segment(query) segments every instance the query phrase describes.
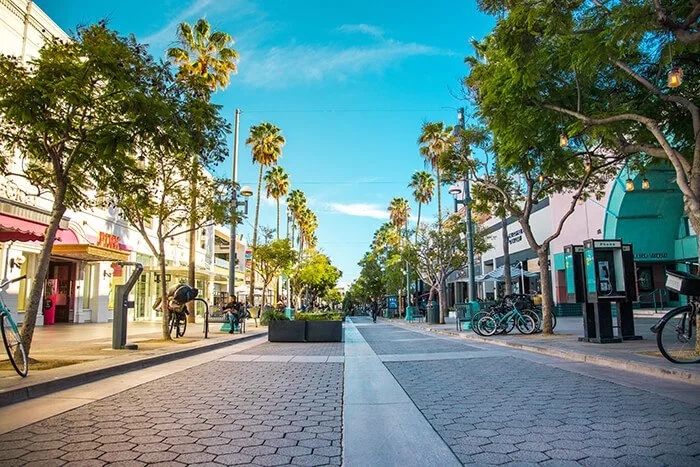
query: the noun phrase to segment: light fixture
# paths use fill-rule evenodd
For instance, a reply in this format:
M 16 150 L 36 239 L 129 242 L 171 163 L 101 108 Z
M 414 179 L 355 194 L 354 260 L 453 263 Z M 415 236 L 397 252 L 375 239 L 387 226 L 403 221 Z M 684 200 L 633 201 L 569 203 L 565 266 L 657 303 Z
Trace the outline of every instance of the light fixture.
M 631 192 L 635 190 L 635 187 L 632 179 L 630 178 L 628 178 L 625 183 L 625 186 L 626 192 Z
M 111 278 L 113 274 L 112 273 L 107 271 L 108 270 L 104 270 L 103 273 L 103 278 L 107 278 L 107 277 Z
M 560 134 L 559 141 L 560 147 L 565 148 L 563 147 L 568 147 L 569 143 L 569 139 L 567 135 L 565 133 L 561 133 L 563 134 Z
M 584 202 L 583 198 L 579 198 L 577 201 L 577 202 L 579 205 L 583 205 L 584 203 Z
M 587 172 L 591 172 L 592 168 L 592 166 L 591 162 L 587 160 L 586 162 L 585 160 L 585 171 Z
M 448 191 L 449 194 L 453 196 L 456 196 L 461 194 L 462 193 L 462 189 L 460 187 L 456 186 L 451 186 Z
M 541 174 L 538 177 L 538 179 L 539 183 L 543 183 L 545 178 L 543 173 L 539 173 Z
M 668 80 L 668 88 L 674 88 L 679 87 L 682 83 L 683 71 L 679 66 L 675 66 L 670 69 L 667 76 Z
M 646 178 L 645 177 L 642 181 L 642 189 L 645 190 L 649 189 L 650 187 L 650 183 L 648 179 Z
M 251 197 L 253 194 L 253 189 L 249 186 L 243 186 L 242 188 L 241 186 L 240 194 L 245 197 Z
M 23 256 L 19 256 L 16 258 L 11 258 L 9 264 L 11 269 L 17 268 L 21 270 L 21 266 L 25 263 L 26 258 Z

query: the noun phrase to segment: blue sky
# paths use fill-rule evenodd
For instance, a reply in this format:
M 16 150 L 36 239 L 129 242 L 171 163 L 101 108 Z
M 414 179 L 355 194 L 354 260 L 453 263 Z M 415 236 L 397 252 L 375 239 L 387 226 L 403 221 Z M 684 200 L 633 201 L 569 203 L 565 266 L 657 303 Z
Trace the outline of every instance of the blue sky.
M 479 12 L 474 1 L 436 4 L 420 0 L 331 2 L 325 1 L 186 0 L 112 1 L 88 0 L 36 0 L 37 4 L 65 30 L 108 17 L 111 27 L 123 33 L 133 32 L 138 39 L 151 45 L 151 52 L 158 57 L 174 40 L 177 23 L 206 17 L 215 28 L 233 35 L 240 56 L 239 71 L 227 89 L 215 95 L 214 100 L 223 106 L 226 117 L 233 121 L 234 108 L 242 108 L 239 182 L 254 185 L 257 180 L 257 168 L 252 165 L 249 149 L 242 144 L 250 126 L 266 120 L 280 127 L 288 141 L 279 164 L 289 172 L 292 186 L 304 191 L 319 219 L 319 246 L 345 274 L 340 282 L 349 283 L 360 273 L 357 263 L 369 245 L 374 231 L 389 217 L 385 209 L 394 196 L 410 198 L 414 217 L 418 210 L 406 186 L 413 171 L 425 168 L 416 144 L 422 122 L 441 120 L 454 125 L 457 108 L 465 104 L 459 100 L 459 80 L 467 71 L 462 58 L 470 53 L 469 38 L 481 38 L 492 28 L 493 20 Z M 272 202 L 261 203 L 261 225 L 274 226 L 276 213 Z M 231 160 L 219 167 L 219 175 L 231 175 Z M 424 216 L 435 216 L 436 202 L 423 209 Z M 247 235 L 252 234 L 252 217 L 241 229 Z M 451 199 L 444 189 L 443 205 L 450 209 Z

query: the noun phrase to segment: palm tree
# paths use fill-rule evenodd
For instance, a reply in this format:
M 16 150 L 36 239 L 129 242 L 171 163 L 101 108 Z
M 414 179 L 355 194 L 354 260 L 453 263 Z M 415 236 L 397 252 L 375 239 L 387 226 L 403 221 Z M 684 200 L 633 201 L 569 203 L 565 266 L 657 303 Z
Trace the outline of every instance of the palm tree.
M 235 42 L 229 34 L 220 31 L 212 32 L 210 24 L 203 18 L 198 20 L 193 27 L 186 22 L 179 24 L 177 33 L 179 46 L 167 49 L 167 56 L 179 67 L 177 75 L 180 79 L 194 80 L 194 84 L 205 87 L 206 94 L 204 98 L 209 99 L 209 93 L 226 88 L 230 83 L 230 75 L 237 72 L 238 52 L 231 47 Z
M 300 254 L 303 250 L 305 245 L 309 247 L 314 247 L 317 240 L 315 234 L 318 227 L 318 222 L 316 214 L 311 211 L 308 207 L 304 206 L 304 208 L 300 211 L 297 219 L 300 232 Z
M 273 124 L 263 121 L 260 125 L 250 127 L 249 136 L 244 144 L 252 146 L 253 164 L 258 163 L 260 166 L 258 184 L 252 248 L 255 250 L 257 242 L 259 215 L 259 211 L 261 196 L 262 180 L 264 167 L 268 167 L 274 165 L 282 154 L 282 148 L 286 142 L 285 138 L 280 134 L 281 130 Z M 249 292 L 249 302 L 253 304 L 254 296 L 255 274 L 255 262 L 251 266 L 251 280 Z
M 409 216 L 410 208 L 409 203 L 406 199 L 402 198 L 394 198 L 389 205 L 388 210 L 390 214 L 390 218 L 392 223 L 400 233 L 401 228 L 407 226 Z
M 187 81 L 196 88 L 199 96 L 204 100 L 208 101 L 212 92 L 226 88 L 230 83 L 230 75 L 237 72 L 236 63 L 239 57 L 238 53 L 231 47 L 235 42 L 229 34 L 220 31 L 212 32 L 210 25 L 203 17 L 197 21 L 193 27 L 185 21 L 178 26 L 177 33 L 178 47 L 169 48 L 165 54 L 178 66 L 177 78 Z M 199 161 L 198 156 L 194 153 L 192 163 L 193 167 L 190 183 L 190 219 L 188 280 L 191 285 L 195 285 L 196 229 L 197 218 L 196 213 L 197 177 Z M 195 316 L 191 308 L 188 320 L 194 322 Z
M 306 206 L 306 199 L 305 195 L 302 191 L 298 190 L 292 190 L 289 194 L 287 201 L 289 211 L 292 215 L 293 219 L 292 228 L 292 233 L 291 237 L 292 245 L 294 245 L 295 241 L 294 229 L 295 225 L 297 225 L 300 214 Z
M 288 194 L 290 185 L 289 176 L 281 166 L 275 166 L 267 171 L 264 178 L 266 185 L 266 196 L 275 198 L 277 206 L 277 240 L 280 240 L 280 198 Z
M 426 171 L 418 171 L 413 174 L 410 184 L 407 186 L 414 189 L 413 193 L 414 199 L 418 204 L 418 212 L 416 230 L 416 242 L 420 225 L 421 212 L 422 204 L 426 204 L 430 202 L 434 193 L 435 187 L 435 180 L 432 175 Z
M 442 223 L 441 206 L 441 173 L 439 163 L 440 157 L 455 144 L 455 138 L 452 133 L 453 128 L 448 126 L 446 127 L 443 122 L 428 122 L 423 124 L 420 137 L 417 142 L 420 146 L 420 151 L 427 163 L 432 167 L 436 174 L 437 182 L 438 216 L 438 224 L 440 227 Z

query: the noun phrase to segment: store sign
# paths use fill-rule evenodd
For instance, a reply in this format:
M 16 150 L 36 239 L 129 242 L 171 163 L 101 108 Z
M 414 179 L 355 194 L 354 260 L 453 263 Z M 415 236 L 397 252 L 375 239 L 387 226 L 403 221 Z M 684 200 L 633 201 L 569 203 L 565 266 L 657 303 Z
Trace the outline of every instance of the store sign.
M 669 256 L 669 254 L 665 252 L 646 253 L 642 252 L 640 253 L 636 253 L 634 254 L 635 260 L 646 259 L 667 259 Z
M 98 246 L 102 247 L 116 250 L 120 250 L 120 237 L 115 235 L 103 232 L 99 232 L 98 236 L 97 245 Z
M 512 232 L 508 234 L 508 242 L 509 244 L 513 244 L 522 241 L 523 231 L 524 230 L 520 229 L 519 230 Z

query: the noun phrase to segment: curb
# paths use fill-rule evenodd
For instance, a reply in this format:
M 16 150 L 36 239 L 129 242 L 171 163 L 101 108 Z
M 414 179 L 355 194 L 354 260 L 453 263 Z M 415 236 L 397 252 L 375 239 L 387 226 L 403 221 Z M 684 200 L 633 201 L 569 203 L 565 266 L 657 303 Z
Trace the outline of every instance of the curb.
M 228 339 L 201 346 L 144 358 L 107 367 L 45 381 L 30 385 L 0 392 L 0 407 L 9 405 L 74 387 L 90 383 L 121 374 L 146 368 L 178 359 L 192 356 L 244 342 L 256 338 L 267 335 L 267 331 L 246 336 L 233 340 Z
M 427 327 L 422 330 L 439 334 L 460 338 L 477 342 L 490 344 L 522 350 L 582 363 L 588 363 L 615 369 L 619 369 L 645 375 L 680 381 L 700 386 L 700 375 L 680 370 L 661 368 L 640 363 L 602 356 L 591 355 L 580 352 L 548 348 L 529 344 L 492 340 L 476 335 L 469 335 L 451 331 Z M 414 329 L 402 323 L 390 323 L 395 325 Z

